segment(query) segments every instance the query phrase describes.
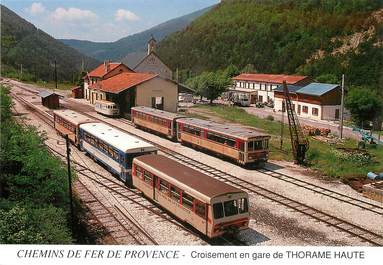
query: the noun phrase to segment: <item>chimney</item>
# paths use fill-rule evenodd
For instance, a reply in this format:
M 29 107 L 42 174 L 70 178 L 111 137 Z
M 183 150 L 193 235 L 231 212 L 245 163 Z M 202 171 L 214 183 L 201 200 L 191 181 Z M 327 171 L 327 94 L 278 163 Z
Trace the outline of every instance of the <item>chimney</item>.
M 107 70 L 107 66 L 108 64 L 105 60 L 104 63 L 104 69 L 105 73 L 109 72 Z

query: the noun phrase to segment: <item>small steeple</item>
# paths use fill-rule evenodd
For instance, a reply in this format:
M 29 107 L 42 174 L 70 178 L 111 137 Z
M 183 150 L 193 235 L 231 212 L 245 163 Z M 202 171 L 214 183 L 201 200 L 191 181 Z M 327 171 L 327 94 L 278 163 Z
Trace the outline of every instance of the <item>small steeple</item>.
M 153 36 L 152 34 L 151 37 L 148 42 L 148 47 L 147 52 L 148 56 L 151 52 L 155 52 L 156 50 L 156 46 L 157 42 Z

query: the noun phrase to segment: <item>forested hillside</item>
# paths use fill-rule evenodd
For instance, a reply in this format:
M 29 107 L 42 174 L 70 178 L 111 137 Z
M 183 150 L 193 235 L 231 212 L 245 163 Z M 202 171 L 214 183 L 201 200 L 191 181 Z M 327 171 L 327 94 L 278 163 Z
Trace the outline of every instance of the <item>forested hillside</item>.
M 152 35 L 159 41 L 166 37 L 167 35 L 186 28 L 191 22 L 204 13 L 211 9 L 211 7 L 209 7 L 165 22 L 142 32 L 128 36 L 114 42 L 97 42 L 67 39 L 61 39 L 63 43 L 68 45 L 87 55 L 100 60 L 119 60 L 133 53 L 139 53 L 142 59 L 142 52 L 146 52 L 146 44 Z
M 348 83 L 354 85 L 366 85 L 377 88 L 382 80 L 383 58 L 382 22 L 383 18 L 382 1 L 377 0 L 226 0 L 196 20 L 186 29 L 171 35 L 161 42 L 158 53 L 170 67 L 182 70 L 190 69 L 193 75 L 206 71 L 212 71 L 223 69 L 232 64 L 241 69 L 251 64 L 257 72 L 274 73 L 296 73 L 310 75 L 322 82 L 337 82 L 342 73 L 346 74 Z
M 74 76 L 78 76 L 83 60 L 85 67 L 92 68 L 98 64 L 97 60 L 88 57 L 80 53 L 74 49 L 65 45 L 25 20 L 1 4 L 1 53 L 2 75 L 14 75 L 18 72 L 22 65 L 24 75 L 33 79 L 54 80 L 54 61 L 57 60 L 57 66 L 58 78 L 60 81 L 67 80 L 72 80 Z

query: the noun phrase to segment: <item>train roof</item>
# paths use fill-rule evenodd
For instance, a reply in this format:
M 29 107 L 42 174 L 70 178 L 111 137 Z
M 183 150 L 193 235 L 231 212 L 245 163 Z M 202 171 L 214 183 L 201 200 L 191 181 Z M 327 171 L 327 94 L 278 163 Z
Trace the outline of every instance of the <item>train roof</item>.
M 72 110 L 66 109 L 64 110 L 57 110 L 53 111 L 55 115 L 59 116 L 71 123 L 77 125 L 84 123 L 95 122 L 95 120 L 87 116 L 74 111 Z
M 261 132 L 256 130 L 256 129 L 229 124 L 222 124 L 211 121 L 195 118 L 183 118 L 176 121 L 189 125 L 208 129 L 208 130 L 236 138 L 241 138 L 239 139 L 247 140 L 251 138 L 266 137 L 270 137 L 270 135 Z
M 134 159 L 152 168 L 156 171 L 163 173 L 173 179 L 177 182 L 186 186 L 193 191 L 194 195 L 196 193 L 205 197 L 204 199 L 209 201 L 213 198 L 222 195 L 232 193 L 241 193 L 245 192 L 241 190 L 198 171 L 173 160 L 161 155 L 155 155 L 151 154 L 137 157 Z
M 135 153 L 148 152 L 157 150 L 156 147 L 146 142 L 135 137 L 103 123 L 88 123 L 80 125 L 80 128 L 105 142 L 122 151 L 126 153 Z
M 169 119 L 183 118 L 186 116 L 175 113 L 165 111 L 148 107 L 144 106 L 136 106 L 138 107 L 133 107 L 132 110 L 140 111 L 141 112 L 159 117 L 167 119 Z

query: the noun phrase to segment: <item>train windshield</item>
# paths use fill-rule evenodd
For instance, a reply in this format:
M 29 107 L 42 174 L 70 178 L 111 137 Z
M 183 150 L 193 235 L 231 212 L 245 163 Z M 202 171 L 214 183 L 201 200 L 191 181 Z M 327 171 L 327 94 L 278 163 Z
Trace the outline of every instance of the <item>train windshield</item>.
M 232 200 L 226 201 L 222 203 L 215 203 L 213 206 L 214 218 L 217 219 L 223 218 L 224 216 L 227 217 L 248 212 L 248 203 L 247 198 L 243 198 L 236 200 Z

